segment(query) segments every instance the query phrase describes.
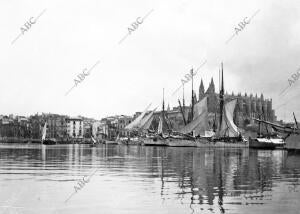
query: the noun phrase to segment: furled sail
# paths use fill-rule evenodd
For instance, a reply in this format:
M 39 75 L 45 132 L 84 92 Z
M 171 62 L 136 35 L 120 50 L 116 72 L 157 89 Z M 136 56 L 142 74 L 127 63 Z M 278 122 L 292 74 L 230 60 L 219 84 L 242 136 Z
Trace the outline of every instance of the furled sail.
M 207 101 L 207 97 L 204 98 L 194 106 L 194 119 L 180 130 L 181 133 L 186 134 L 190 133 L 194 131 L 194 134 L 197 135 L 204 134 L 207 129 L 208 131 L 208 114 Z
M 48 122 L 45 122 L 42 132 L 42 141 L 44 141 L 46 137 L 47 123 Z
M 146 113 L 151 105 L 150 103 L 147 107 L 138 117 L 125 127 L 125 129 L 129 129 L 129 130 L 137 128 L 139 128 L 141 122 Z
M 144 117 L 140 123 L 140 126 L 139 127 L 144 130 L 150 129 L 149 128 L 153 120 L 153 115 L 155 111 L 157 108 L 154 109 L 154 110 L 150 112 L 147 116 Z
M 223 112 L 222 120 L 220 126 L 219 132 L 219 136 L 233 137 L 237 137 L 239 136 L 239 132 L 237 126 L 234 124 L 233 119 L 234 110 L 236 105 L 237 100 L 235 99 L 225 104 Z

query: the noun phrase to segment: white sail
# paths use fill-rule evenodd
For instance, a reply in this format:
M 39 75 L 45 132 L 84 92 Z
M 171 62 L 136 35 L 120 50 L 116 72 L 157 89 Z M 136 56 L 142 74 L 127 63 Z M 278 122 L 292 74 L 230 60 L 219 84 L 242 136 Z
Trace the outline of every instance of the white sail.
M 125 129 L 129 129 L 130 130 L 136 128 L 138 128 L 140 125 L 140 123 L 144 116 L 148 110 L 148 109 L 151 105 L 150 103 L 147 107 L 138 117 L 125 127 Z
M 145 125 L 141 128 L 145 130 L 149 129 L 154 118 L 153 115 L 152 116 L 145 124 Z
M 237 137 L 239 136 L 239 132 L 237 126 L 234 124 L 233 119 L 234 110 L 236 105 L 237 100 L 235 99 L 225 104 L 224 108 L 223 113 L 222 119 L 219 131 L 219 136 L 233 137 Z
M 140 128 L 145 130 L 149 128 L 153 120 L 153 115 L 155 111 L 157 108 L 155 108 L 155 109 L 148 114 L 148 115 L 143 118 L 139 125 L 139 129 Z
M 47 121 L 44 125 L 42 132 L 42 141 L 44 141 L 46 137 L 47 123 Z
M 164 131 L 162 129 L 163 127 L 163 121 L 161 117 L 160 115 L 159 119 L 158 132 L 157 130 L 158 134 L 160 134 Z
M 193 116 L 194 114 L 193 120 L 197 118 L 203 111 L 208 111 L 207 104 L 207 97 L 204 97 L 203 99 L 194 105 L 194 112 Z
M 194 120 L 192 121 L 181 129 L 179 132 L 186 134 L 190 133 L 194 131 L 194 134 L 197 135 L 204 134 L 207 129 L 208 131 L 208 114 L 207 101 L 207 97 L 204 98 L 194 106 Z

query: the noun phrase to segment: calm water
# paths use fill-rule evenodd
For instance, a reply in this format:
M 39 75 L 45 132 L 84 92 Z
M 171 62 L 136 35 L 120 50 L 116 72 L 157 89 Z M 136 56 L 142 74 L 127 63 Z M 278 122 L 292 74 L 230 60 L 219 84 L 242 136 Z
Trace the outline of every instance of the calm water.
M 231 149 L 175 148 L 102 145 L 96 148 L 91 148 L 85 145 L 64 145 L 43 147 L 39 145 L 13 145 L 1 144 L 0 149 L 0 213 L 22 213 L 27 214 L 38 213 L 88 213 L 136 213 L 140 214 L 147 213 L 262 213 L 300 213 L 300 155 L 289 154 L 285 151 L 264 151 L 244 149 Z M 88 183 L 76 193 L 74 187 L 83 176 L 91 176 Z

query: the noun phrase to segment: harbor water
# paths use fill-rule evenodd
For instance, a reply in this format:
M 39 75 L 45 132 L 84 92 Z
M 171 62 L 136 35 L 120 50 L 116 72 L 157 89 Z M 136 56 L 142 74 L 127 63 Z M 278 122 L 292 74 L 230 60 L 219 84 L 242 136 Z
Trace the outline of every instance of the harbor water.
M 106 214 L 113 213 L 117 214 L 128 213 L 140 214 L 151 213 L 187 213 L 191 214 L 202 213 L 267 213 L 300 213 L 300 155 L 281 150 L 253 150 L 245 148 L 228 148 L 222 149 L 159 147 L 112 145 L 100 145 L 96 147 L 90 147 L 86 145 L 56 145 L 46 146 L 31 144 L 0 144 L 0 213 L 7 214 L 13 213 L 28 214 L 53 213 L 88 214 L 101 213 Z

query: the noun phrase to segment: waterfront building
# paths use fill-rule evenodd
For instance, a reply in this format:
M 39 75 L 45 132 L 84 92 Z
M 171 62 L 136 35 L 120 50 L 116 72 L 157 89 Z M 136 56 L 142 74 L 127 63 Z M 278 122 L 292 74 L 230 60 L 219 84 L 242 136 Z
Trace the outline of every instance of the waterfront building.
M 68 118 L 66 119 L 67 127 L 67 131 L 68 137 L 73 138 L 83 138 L 83 122 L 82 118 Z
M 106 139 L 115 139 L 117 136 L 117 125 L 115 116 L 112 116 L 104 118 L 100 121 L 103 123 L 102 128 L 103 132 L 103 137 Z
M 63 139 L 67 137 L 67 124 L 66 119 L 69 118 L 69 117 L 65 115 L 51 114 L 52 113 L 44 114 L 43 112 L 42 117 L 43 124 L 40 126 L 43 126 L 46 121 L 47 123 L 47 133 L 46 137 L 49 138 Z
M 130 132 L 129 131 L 124 129 L 129 123 L 133 120 L 131 116 L 128 116 L 122 115 L 117 117 L 117 128 L 119 136 L 122 137 L 129 136 Z
M 92 123 L 92 136 L 96 138 L 99 138 L 101 132 L 101 128 L 102 122 L 98 121 L 96 121 Z
M 42 116 L 37 113 L 38 114 L 32 115 L 29 117 L 30 129 L 30 134 L 31 138 L 36 139 L 41 139 L 42 133 L 42 126 L 44 122 Z
M 117 116 L 112 116 L 104 118 L 101 120 L 101 124 L 102 134 L 109 139 L 115 139 L 119 134 L 119 137 L 124 137 L 129 136 L 130 133 L 129 130 L 125 130 L 124 128 L 130 123 L 131 123 L 133 117 L 124 115 L 115 115 Z
M 55 138 L 59 140 L 61 140 L 67 137 L 68 136 L 67 131 L 67 124 L 66 119 L 69 117 L 65 115 L 54 114 L 50 113 L 43 113 L 39 115 L 38 113 L 34 115 L 33 115 L 28 118 L 30 124 L 31 136 L 34 139 L 40 139 L 41 137 L 42 130 L 45 123 L 47 122 L 47 127 L 46 138 Z
M 29 138 L 30 136 L 30 125 L 29 121 L 26 117 L 22 116 L 19 116 L 13 115 L 12 114 L 8 116 L 2 115 L 0 118 L 0 136 L 3 137 L 10 137 Z
M 92 132 L 93 127 L 93 123 L 97 121 L 96 120 L 92 118 L 82 117 L 84 116 L 78 116 L 78 118 L 81 118 L 83 122 L 83 137 L 86 138 L 91 138 L 93 133 Z
M 107 119 L 102 119 L 100 122 L 98 127 L 97 128 L 97 137 L 103 139 L 107 139 L 109 134 L 109 121 L 105 120 Z

